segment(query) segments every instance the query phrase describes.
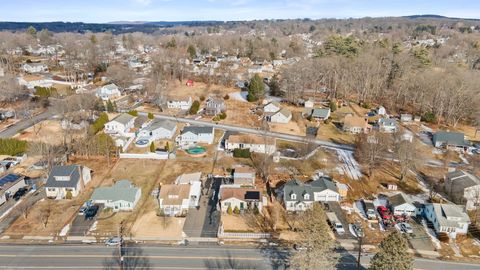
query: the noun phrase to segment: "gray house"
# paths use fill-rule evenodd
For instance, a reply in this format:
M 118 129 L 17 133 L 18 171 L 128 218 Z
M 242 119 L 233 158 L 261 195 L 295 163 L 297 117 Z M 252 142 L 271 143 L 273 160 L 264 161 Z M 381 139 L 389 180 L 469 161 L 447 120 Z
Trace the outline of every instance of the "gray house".
M 445 188 L 446 193 L 448 194 L 454 203 L 458 204 L 465 205 L 467 210 L 473 210 L 480 205 L 480 179 L 476 176 L 465 171 L 461 170 L 456 170 L 446 174 L 444 178 Z
M 340 201 L 340 195 L 336 186 L 328 177 L 320 177 L 319 179 L 305 183 L 298 180 L 292 180 L 284 184 L 277 193 L 284 204 L 287 211 L 304 211 L 311 208 L 314 202 L 319 202 Z
M 84 186 L 90 182 L 91 178 L 90 169 L 84 166 L 78 165 L 69 165 L 67 166 L 54 166 L 51 171 L 48 177 L 47 181 L 45 185 L 46 193 L 47 197 L 51 198 L 62 199 L 66 198 L 69 193 L 73 197 L 75 197 L 83 190 Z
M 210 116 L 214 116 L 223 112 L 226 111 L 226 105 L 224 100 L 220 98 L 209 98 L 206 103 L 205 114 Z
M 330 116 L 331 112 L 330 108 L 317 108 L 312 110 L 311 118 L 316 120 L 320 120 L 322 121 L 328 119 Z
M 176 123 L 170 120 L 154 119 L 153 121 L 139 132 L 137 137 L 144 139 L 148 139 L 152 141 L 162 139 L 168 139 L 172 138 L 175 133 L 177 129 Z
M 465 151 L 469 149 L 471 146 L 469 141 L 465 140 L 465 136 L 464 133 L 456 132 L 452 132 L 438 131 L 440 132 L 436 132 L 433 136 L 433 143 L 435 147 L 439 148 L 456 149 L 460 149 Z
M 104 204 L 104 207 L 113 209 L 114 212 L 119 211 L 132 211 L 135 207 L 139 200 L 141 196 L 141 189 L 133 186 L 129 180 L 120 180 L 110 187 L 100 187 L 95 189 L 91 197 L 92 202 L 98 204 Z

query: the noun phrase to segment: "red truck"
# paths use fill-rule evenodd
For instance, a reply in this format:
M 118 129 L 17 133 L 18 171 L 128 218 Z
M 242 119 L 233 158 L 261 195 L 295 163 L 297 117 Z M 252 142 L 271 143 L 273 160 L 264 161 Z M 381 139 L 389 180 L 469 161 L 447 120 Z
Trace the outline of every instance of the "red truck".
M 384 220 L 390 220 L 392 216 L 390 212 L 387 207 L 383 206 L 378 206 L 377 209 L 378 213 L 379 211 L 380 217 Z

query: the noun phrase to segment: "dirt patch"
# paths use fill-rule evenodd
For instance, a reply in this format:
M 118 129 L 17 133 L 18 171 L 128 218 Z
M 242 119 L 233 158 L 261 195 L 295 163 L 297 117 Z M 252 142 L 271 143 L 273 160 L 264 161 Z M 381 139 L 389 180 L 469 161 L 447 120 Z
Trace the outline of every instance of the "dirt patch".
M 62 144 L 64 137 L 66 134 L 60 125 L 60 122 L 55 120 L 46 120 L 36 124 L 33 126 L 26 129 L 22 131 L 18 134 L 14 136 L 14 138 L 31 142 L 39 142 L 51 144 L 58 145 Z
M 148 211 L 138 219 L 133 226 L 131 232 L 134 237 L 175 237 L 182 238 L 182 231 L 185 220 L 185 218 L 167 217 L 160 217 L 156 215 L 156 211 Z

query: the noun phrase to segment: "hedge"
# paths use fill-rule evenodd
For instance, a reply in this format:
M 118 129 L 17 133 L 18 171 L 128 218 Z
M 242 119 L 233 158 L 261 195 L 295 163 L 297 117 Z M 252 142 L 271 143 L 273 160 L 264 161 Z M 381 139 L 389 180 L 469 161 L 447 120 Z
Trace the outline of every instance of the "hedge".
M 250 158 L 251 154 L 249 149 L 243 149 L 237 148 L 233 150 L 233 157 L 238 158 Z
M 28 142 L 10 138 L 5 138 L 7 139 L 0 139 L 0 154 L 5 155 L 15 155 L 26 152 L 27 148 L 27 143 Z

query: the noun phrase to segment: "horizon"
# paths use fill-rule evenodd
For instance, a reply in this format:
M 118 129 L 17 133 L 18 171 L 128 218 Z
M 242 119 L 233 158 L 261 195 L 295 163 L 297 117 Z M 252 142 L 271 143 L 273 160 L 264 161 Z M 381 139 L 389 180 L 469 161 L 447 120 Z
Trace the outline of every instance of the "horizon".
M 0 22 L 44 23 L 49 22 L 77 22 L 102 24 L 116 22 L 154 22 L 158 21 L 171 22 L 194 21 L 241 21 L 301 19 L 308 18 L 313 20 L 324 19 L 348 19 L 394 17 L 399 17 L 419 15 L 436 15 L 454 18 L 471 19 L 477 19 L 480 12 L 480 2 L 471 3 L 467 0 L 459 0 L 453 3 L 447 0 L 433 1 L 423 1 L 409 0 L 384 2 L 380 0 L 312 0 L 266 0 L 260 3 L 252 0 L 152 0 L 112 0 L 96 1 L 92 0 L 76 1 L 44 0 L 46 1 L 19 0 L 17 1 L 9 1 L 2 4 L 3 13 L 0 17 Z

